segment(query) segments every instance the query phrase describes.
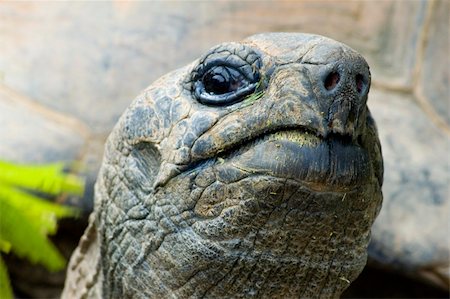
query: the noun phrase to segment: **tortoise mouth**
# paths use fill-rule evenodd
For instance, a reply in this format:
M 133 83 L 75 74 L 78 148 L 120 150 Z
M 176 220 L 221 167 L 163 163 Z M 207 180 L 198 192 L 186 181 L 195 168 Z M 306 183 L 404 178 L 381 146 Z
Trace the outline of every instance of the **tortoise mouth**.
M 272 131 L 268 131 L 248 140 L 239 141 L 232 146 L 219 152 L 215 156 L 199 160 L 179 168 L 175 174 L 170 179 L 177 175 L 194 171 L 198 172 L 208 167 L 215 167 L 221 181 L 232 182 L 253 175 L 263 175 L 294 180 L 303 184 L 312 190 L 323 192 L 349 192 L 368 182 L 371 172 L 367 150 L 361 146 L 358 138 L 336 134 L 329 134 L 325 138 L 309 128 L 301 127 L 291 128 L 277 128 Z
M 371 173 L 368 152 L 361 145 L 360 138 L 332 133 L 324 137 L 314 130 L 307 127 L 290 127 L 276 128 L 271 131 L 267 130 L 252 138 L 235 142 L 232 146 L 218 152 L 214 156 L 204 157 L 184 166 L 177 165 L 165 173 L 158 175 L 155 186 L 160 187 L 179 175 L 197 172 L 208 167 L 216 167 L 221 174 L 221 180 L 230 182 L 253 175 L 263 175 L 294 180 L 303 184 L 311 190 L 322 192 L 349 192 L 368 182 Z M 237 178 L 235 169 L 240 173 Z
M 291 128 L 279 129 L 272 132 L 267 132 L 262 135 L 240 144 L 220 154 L 218 159 L 222 167 L 232 167 L 251 175 L 262 174 L 281 178 L 292 179 L 305 184 L 313 190 L 327 192 L 347 192 L 366 182 L 370 177 L 369 159 L 367 151 L 361 147 L 356 137 L 331 134 L 325 137 L 320 136 L 310 129 L 301 127 L 302 128 Z
M 220 151 L 220 156 L 232 156 L 237 155 L 242 152 L 261 143 L 282 141 L 291 142 L 301 147 L 312 147 L 317 146 L 322 143 L 338 142 L 348 146 L 355 146 L 360 147 L 360 138 L 354 138 L 349 135 L 343 135 L 334 133 L 330 133 L 326 136 L 322 136 L 319 132 L 311 128 L 301 126 L 299 127 L 288 126 L 266 131 L 248 140 L 243 140 L 237 143 L 225 150 Z M 277 145 L 277 147 L 281 147 L 281 145 Z

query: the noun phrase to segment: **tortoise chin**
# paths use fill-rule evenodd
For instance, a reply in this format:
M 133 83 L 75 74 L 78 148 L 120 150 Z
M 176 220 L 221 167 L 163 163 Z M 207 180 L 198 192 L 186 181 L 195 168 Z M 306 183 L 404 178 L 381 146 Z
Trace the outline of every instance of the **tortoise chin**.
M 238 150 L 223 158 L 229 165 L 249 174 L 260 174 L 299 181 L 312 190 L 326 192 L 348 192 L 368 182 L 372 175 L 367 151 L 356 142 L 343 136 L 333 135 L 323 138 L 307 131 L 299 130 L 286 130 L 267 134 L 244 145 Z

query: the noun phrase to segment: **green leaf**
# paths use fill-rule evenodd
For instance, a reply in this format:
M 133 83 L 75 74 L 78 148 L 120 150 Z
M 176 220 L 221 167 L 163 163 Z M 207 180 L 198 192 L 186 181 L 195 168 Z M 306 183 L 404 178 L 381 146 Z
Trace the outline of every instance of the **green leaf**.
M 2 212 L 0 215 L 0 239 L 4 242 L 5 240 L 11 244 L 11 249 L 17 256 L 27 258 L 33 263 L 40 263 L 50 270 L 55 271 L 63 269 L 65 265 L 65 260 L 54 246 L 39 229 L 38 225 L 30 220 L 23 211 L 19 209 L 7 199 L 0 195 L 0 209 Z
M 10 185 L 32 190 L 36 190 L 53 195 L 57 195 L 63 193 L 68 193 L 82 195 L 84 188 L 84 182 L 80 177 L 63 172 L 65 163 L 56 163 L 41 165 L 19 165 L 3 161 L 0 161 L 0 182 Z
M 0 298 L 5 299 L 12 299 L 13 295 L 11 287 L 7 270 L 2 258 L 1 259 L 1 254 L 0 256 Z
M 55 233 L 57 228 L 57 218 L 76 216 L 78 212 L 75 208 L 65 207 L 46 201 L 26 191 L 36 191 L 54 196 L 66 193 L 82 195 L 84 191 L 84 180 L 77 176 L 64 172 L 64 163 L 57 163 L 35 166 L 21 165 L 0 161 L 0 251 L 8 253 L 10 250 L 20 257 L 28 258 L 32 263 L 40 263 L 52 272 L 63 269 L 66 263 L 64 259 L 51 242 L 47 239 L 46 235 Z
M 11 248 L 11 243 L 6 240 L 1 239 L 1 234 L 0 237 L 0 251 L 2 252 L 9 253 Z
M 78 212 L 76 209 L 55 204 L 42 199 L 26 192 L 19 190 L 7 185 L 0 183 L 0 200 L 7 200 L 9 204 L 13 206 L 27 217 L 31 223 L 33 225 L 43 234 L 55 234 L 57 227 L 57 219 L 64 217 L 77 216 Z

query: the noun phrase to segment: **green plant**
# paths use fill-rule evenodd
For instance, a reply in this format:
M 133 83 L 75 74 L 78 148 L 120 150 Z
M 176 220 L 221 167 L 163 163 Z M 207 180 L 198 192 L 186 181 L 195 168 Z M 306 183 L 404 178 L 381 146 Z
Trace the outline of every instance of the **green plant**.
M 261 75 L 261 77 L 257 84 L 256 83 L 255 91 L 251 94 L 246 97 L 243 102 L 242 107 L 246 107 L 252 105 L 258 100 L 263 97 L 264 93 L 263 85 L 266 79 L 267 78 L 263 75 Z
M 64 163 L 57 163 L 42 165 L 21 165 L 0 161 L 0 252 L 5 253 L 12 252 L 16 255 L 27 259 L 34 263 L 40 263 L 51 271 L 57 271 L 63 269 L 66 263 L 64 258 L 47 238 L 47 236 L 55 233 L 57 229 L 57 219 L 64 217 L 72 217 L 77 215 L 76 209 L 58 205 L 41 198 L 39 195 L 54 196 L 65 194 L 72 194 L 81 195 L 84 191 L 84 181 L 79 177 L 69 173 L 64 173 Z M 12 291 L 5 265 L 0 255 L 0 298 L 12 298 Z

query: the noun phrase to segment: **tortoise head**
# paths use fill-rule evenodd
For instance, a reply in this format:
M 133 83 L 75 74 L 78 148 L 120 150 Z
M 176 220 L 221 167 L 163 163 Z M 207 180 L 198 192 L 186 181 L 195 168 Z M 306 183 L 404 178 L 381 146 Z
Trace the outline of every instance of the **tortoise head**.
M 366 105 L 370 84 L 369 66 L 357 52 L 340 43 L 317 35 L 276 33 L 253 36 L 239 43 L 225 43 L 213 48 L 200 59 L 159 79 L 141 94 L 127 110 L 109 138 L 96 192 L 96 224 L 101 241 L 103 291 L 107 296 L 120 297 L 125 295 L 168 296 L 338 296 L 359 273 L 365 264 L 370 229 L 381 203 L 382 163 L 380 147 L 374 122 Z

